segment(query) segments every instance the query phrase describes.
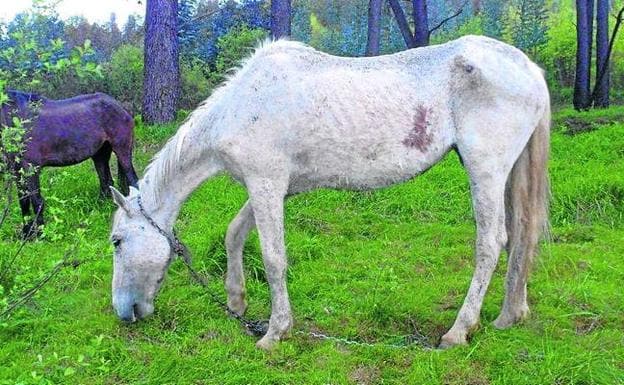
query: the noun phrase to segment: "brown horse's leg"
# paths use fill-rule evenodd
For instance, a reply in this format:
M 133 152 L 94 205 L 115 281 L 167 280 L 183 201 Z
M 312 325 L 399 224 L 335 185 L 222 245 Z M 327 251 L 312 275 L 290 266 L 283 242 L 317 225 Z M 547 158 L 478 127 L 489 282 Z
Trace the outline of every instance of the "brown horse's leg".
M 35 171 L 32 175 L 26 177 L 27 191 L 27 196 L 33 208 L 34 216 L 31 220 L 24 225 L 23 230 L 23 238 L 32 238 L 38 236 L 40 233 L 40 228 L 44 223 L 43 215 L 44 209 L 44 201 L 41 195 L 39 178 L 40 174 L 39 171 Z
M 95 167 L 97 173 L 100 181 L 100 194 L 102 197 L 106 197 L 110 196 L 110 192 L 109 187 L 113 184 L 112 177 L 110 171 L 109 163 L 112 151 L 111 146 L 107 141 L 96 154 L 92 157 Z
M 17 182 L 17 188 L 19 204 L 21 209 L 22 217 L 25 218 L 29 217 L 31 213 L 30 207 L 31 207 L 30 193 L 27 186 L 27 183 L 18 177 Z M 22 232 L 25 236 L 29 231 L 29 224 L 24 224 Z
M 132 148 L 126 149 L 120 151 L 114 150 L 118 160 L 118 173 L 119 185 L 122 193 L 127 195 L 129 191 L 128 186 L 138 187 L 138 179 L 132 163 Z

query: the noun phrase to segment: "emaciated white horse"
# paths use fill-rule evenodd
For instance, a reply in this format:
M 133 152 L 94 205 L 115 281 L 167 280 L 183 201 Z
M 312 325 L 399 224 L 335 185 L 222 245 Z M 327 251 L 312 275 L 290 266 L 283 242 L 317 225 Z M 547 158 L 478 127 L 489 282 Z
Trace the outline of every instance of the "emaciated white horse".
M 457 150 L 469 175 L 477 230 L 475 274 L 453 327 L 442 337 L 441 347 L 467 343 L 467 336 L 478 324 L 482 303 L 503 246 L 509 253 L 505 300 L 495 326 L 505 328 L 528 316 L 526 287 L 528 272 L 538 239 L 547 219 L 547 161 L 549 149 L 549 95 L 541 70 L 516 48 L 485 37 L 469 36 L 441 45 L 414 49 L 387 56 L 360 58 L 333 57 L 296 42 L 276 41 L 259 48 L 229 80 L 193 113 L 151 163 L 136 189 L 127 198 L 114 191 L 117 206 L 111 237 L 114 244 L 113 306 L 121 320 L 134 321 L 152 313 L 154 300 L 174 253 L 167 239 L 185 198 L 205 180 L 225 171 L 245 186 L 250 197 L 228 228 L 226 242 L 228 261 L 225 281 L 229 307 L 240 315 L 246 311 L 242 250 L 248 233 L 257 226 L 273 304 L 267 333 L 256 344 L 267 349 L 286 336 L 293 324 L 286 282 L 287 261 L 284 240 L 284 200 L 287 196 L 323 187 L 362 190 L 375 189 L 406 181 L 437 163 L 451 150 Z

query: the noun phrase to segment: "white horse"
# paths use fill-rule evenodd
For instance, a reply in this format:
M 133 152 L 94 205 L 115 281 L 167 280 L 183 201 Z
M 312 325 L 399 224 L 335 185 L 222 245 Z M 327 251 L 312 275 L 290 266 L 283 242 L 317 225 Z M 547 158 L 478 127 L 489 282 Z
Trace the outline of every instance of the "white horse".
M 228 261 L 225 282 L 230 310 L 242 315 L 246 309 L 242 251 L 248 233 L 257 226 L 272 302 L 268 332 L 257 342 L 258 347 L 269 348 L 287 335 L 293 324 L 286 282 L 287 261 L 284 240 L 284 200 L 287 196 L 319 188 L 371 190 L 406 181 L 437 163 L 451 150 L 457 150 L 469 175 L 476 223 L 476 268 L 468 293 L 452 328 L 442 337 L 441 347 L 467 343 L 467 336 L 478 324 L 482 303 L 503 246 L 509 253 L 505 300 L 495 326 L 505 328 L 528 316 L 526 289 L 527 277 L 538 239 L 547 221 L 547 166 L 550 116 L 549 95 L 541 70 L 516 48 L 485 37 L 469 36 L 441 45 L 414 49 L 387 56 L 360 58 L 344 58 L 327 55 L 297 42 L 277 41 L 261 46 L 227 82 L 193 113 L 155 158 L 134 190 L 126 198 L 114 189 L 114 198 L 119 207 L 114 218 L 111 237 L 114 246 L 113 305 L 120 319 L 132 321 L 152 314 L 154 301 L 174 252 L 168 238 L 183 202 L 204 180 L 225 171 L 247 188 L 249 198 L 227 229 L 226 242 Z

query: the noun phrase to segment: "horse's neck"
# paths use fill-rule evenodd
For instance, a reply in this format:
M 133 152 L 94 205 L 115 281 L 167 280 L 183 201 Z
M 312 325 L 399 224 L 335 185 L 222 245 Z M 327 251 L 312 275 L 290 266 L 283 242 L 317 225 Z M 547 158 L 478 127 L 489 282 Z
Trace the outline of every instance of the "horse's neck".
M 211 150 L 197 151 L 197 149 L 181 147 L 183 148 L 176 150 L 177 145 L 176 141 L 171 141 L 166 145 L 167 151 L 163 150 L 150 167 L 143 178 L 139 182 L 139 188 L 145 209 L 157 222 L 169 230 L 173 227 L 181 206 L 190 194 L 204 181 L 220 172 L 221 166 Z M 176 151 L 182 155 L 178 156 L 171 151 Z M 188 143 L 193 141 L 184 141 Z

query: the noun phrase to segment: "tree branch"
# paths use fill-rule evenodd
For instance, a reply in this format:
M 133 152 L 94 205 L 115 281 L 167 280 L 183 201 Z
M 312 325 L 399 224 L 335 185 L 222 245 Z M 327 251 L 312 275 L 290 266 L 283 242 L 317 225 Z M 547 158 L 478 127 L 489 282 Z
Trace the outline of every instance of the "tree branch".
M 78 242 L 77 241 L 73 248 L 65 253 L 62 260 L 56 264 L 50 272 L 29 289 L 24 292 L 18 299 L 9 304 L 7 308 L 0 314 L 0 319 L 4 318 L 10 314 L 30 299 L 64 268 L 70 266 L 76 268 L 85 261 L 73 260 L 68 259 L 77 249 Z
M 429 30 L 429 37 L 435 31 L 441 27 L 446 23 L 451 20 L 457 17 L 462 13 L 464 8 L 467 2 L 463 2 L 465 3 L 452 15 L 451 15 L 444 19 L 434 27 Z
M 414 36 L 411 31 L 404 12 L 398 0 L 388 0 L 391 8 L 394 14 L 401 33 L 406 44 L 407 48 L 413 48 L 415 45 Z
M 205 14 L 197 15 L 190 19 L 185 21 L 182 23 L 178 25 L 178 30 L 180 30 L 192 23 L 208 18 L 216 14 L 219 10 L 220 9 L 215 9 L 215 10 L 204 13 Z
M 624 5 L 619 11 L 616 17 L 616 23 L 613 29 L 606 56 L 606 58 L 603 64 L 600 69 L 600 73 L 597 76 L 597 80 L 594 86 L 594 88 L 590 97 L 589 103 L 590 107 L 594 102 L 598 89 L 598 85 L 601 84 L 606 72 L 608 69 L 613 48 L 617 34 L 623 20 L 624 16 Z

